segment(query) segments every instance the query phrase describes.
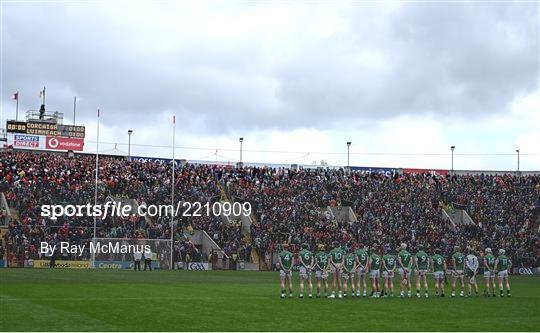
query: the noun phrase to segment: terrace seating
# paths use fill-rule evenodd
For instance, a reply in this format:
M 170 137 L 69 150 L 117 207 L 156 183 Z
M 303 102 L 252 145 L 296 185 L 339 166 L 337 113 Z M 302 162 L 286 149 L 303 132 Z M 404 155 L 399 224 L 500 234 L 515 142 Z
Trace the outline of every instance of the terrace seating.
M 174 195 L 186 201 L 202 203 L 219 199 L 249 201 L 253 208 L 250 223 L 225 223 L 220 216 L 178 217 L 173 232 L 175 241 L 187 230 L 203 230 L 226 254 L 243 253 L 245 257 L 265 260 L 276 250 L 279 243 L 288 242 L 294 249 L 304 242 L 313 246 L 337 241 L 354 246 L 360 243 L 397 245 L 404 241 L 413 246 L 420 243 L 450 251 L 454 245 L 499 248 L 505 248 L 515 262 L 533 266 L 540 264 L 538 256 L 520 256 L 519 253 L 537 253 L 535 237 L 537 233 L 533 205 L 540 189 L 540 176 L 530 175 L 519 177 L 508 175 L 449 176 L 425 174 L 404 174 L 389 176 L 374 173 L 346 172 L 341 169 L 315 169 L 248 167 L 237 168 L 229 166 L 185 164 L 177 167 Z M 0 182 L 4 184 L 4 194 L 10 208 L 18 212 L 18 218 L 12 218 L 8 226 L 9 232 L 5 237 L 7 250 L 21 259 L 39 256 L 35 249 L 41 240 L 56 238 L 85 242 L 92 238 L 93 219 L 88 217 L 66 218 L 62 217 L 55 221 L 40 216 L 40 205 L 54 203 L 86 203 L 94 201 L 95 160 L 86 154 L 73 156 L 4 150 L 0 155 Z M 131 198 L 139 204 L 170 204 L 171 185 L 171 166 L 104 156 L 99 159 L 98 202 L 104 202 L 108 196 Z M 97 237 L 170 239 L 170 218 L 158 217 L 143 223 L 126 218 L 98 220 Z M 460 202 L 474 223 L 450 225 L 441 215 L 442 206 Z M 349 219 L 332 219 L 327 212 L 328 206 L 337 211 L 346 209 Z M 253 248 L 258 256 L 250 255 Z

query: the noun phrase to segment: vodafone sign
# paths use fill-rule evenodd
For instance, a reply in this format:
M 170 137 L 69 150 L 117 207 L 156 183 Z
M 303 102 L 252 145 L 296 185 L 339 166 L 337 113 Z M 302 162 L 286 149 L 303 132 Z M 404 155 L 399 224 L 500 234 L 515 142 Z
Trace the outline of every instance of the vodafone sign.
M 45 147 L 46 149 L 63 150 L 82 151 L 84 144 L 84 139 L 76 138 L 60 137 L 46 136 L 46 142 Z

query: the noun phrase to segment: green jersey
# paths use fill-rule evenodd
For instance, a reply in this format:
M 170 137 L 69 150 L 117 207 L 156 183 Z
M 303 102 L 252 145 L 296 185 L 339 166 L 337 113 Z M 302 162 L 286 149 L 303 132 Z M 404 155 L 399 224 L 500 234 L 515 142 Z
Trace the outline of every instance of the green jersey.
M 404 268 L 410 268 L 411 266 L 411 254 L 406 250 L 401 250 L 398 254 L 399 257 Z
M 341 248 L 338 247 L 330 251 L 330 255 L 334 264 L 339 264 L 343 263 L 343 260 L 344 254 Z
M 290 252 L 286 250 L 283 251 L 278 254 L 281 260 L 282 268 L 286 270 L 290 270 L 292 266 L 293 258 L 293 254 Z
M 322 252 L 317 252 L 315 256 L 317 265 L 320 270 L 324 270 L 328 267 L 329 261 L 329 257 L 327 253 L 320 251 Z
M 355 253 L 361 266 L 365 268 L 367 267 L 369 256 L 366 250 L 364 249 L 357 249 Z
M 455 252 L 452 257 L 455 261 L 455 270 L 463 271 L 464 269 L 464 262 L 465 256 L 460 252 Z
M 497 267 L 498 271 L 503 271 L 508 269 L 510 260 L 509 259 L 508 257 L 504 255 L 499 255 L 501 256 L 497 257 Z
M 370 258 L 371 258 L 371 270 L 378 270 L 380 267 L 381 261 L 381 257 L 377 254 L 373 253 Z
M 383 257 L 383 260 L 386 267 L 386 270 L 390 270 L 388 271 L 395 269 L 396 265 L 396 257 L 393 255 L 389 254 L 385 254 Z
M 444 257 L 438 254 L 436 254 L 432 256 L 433 264 L 433 268 L 435 272 L 440 271 L 444 271 L 444 265 L 445 261 Z
M 494 269 L 496 259 L 493 254 L 489 253 L 484 256 L 485 263 L 487 264 L 489 271 L 493 271 Z
M 313 256 L 313 255 L 310 251 L 306 249 L 302 249 L 299 253 L 299 257 L 302 265 L 307 268 L 307 267 L 311 267 Z
M 415 254 L 418 269 L 423 270 L 427 270 L 428 268 L 428 258 L 429 258 L 426 252 L 422 251 L 420 251 Z
M 344 267 L 346 272 L 348 273 L 354 270 L 355 264 L 356 255 L 353 253 L 349 253 L 345 255 L 344 260 Z

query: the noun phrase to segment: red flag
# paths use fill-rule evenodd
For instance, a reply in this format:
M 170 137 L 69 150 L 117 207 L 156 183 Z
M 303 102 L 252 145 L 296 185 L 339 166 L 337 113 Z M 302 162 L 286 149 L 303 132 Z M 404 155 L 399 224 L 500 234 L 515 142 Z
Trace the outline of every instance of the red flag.
M 19 91 L 18 91 L 14 93 L 13 92 L 12 98 L 13 100 L 17 100 L 18 102 L 19 95 Z

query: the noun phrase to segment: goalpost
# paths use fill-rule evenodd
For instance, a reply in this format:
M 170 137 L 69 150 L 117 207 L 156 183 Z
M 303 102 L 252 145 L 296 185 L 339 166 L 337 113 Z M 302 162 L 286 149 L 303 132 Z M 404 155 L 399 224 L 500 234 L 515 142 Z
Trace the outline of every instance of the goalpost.
M 149 247 L 151 252 L 152 262 L 152 268 L 163 269 L 170 269 L 174 266 L 171 260 L 173 260 L 172 243 L 170 239 L 142 239 L 120 238 L 95 238 L 95 241 L 90 244 L 95 252 L 95 261 L 94 268 L 116 268 L 133 269 L 134 263 L 134 251 L 144 252 Z M 141 261 L 143 263 L 144 257 Z

